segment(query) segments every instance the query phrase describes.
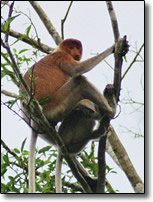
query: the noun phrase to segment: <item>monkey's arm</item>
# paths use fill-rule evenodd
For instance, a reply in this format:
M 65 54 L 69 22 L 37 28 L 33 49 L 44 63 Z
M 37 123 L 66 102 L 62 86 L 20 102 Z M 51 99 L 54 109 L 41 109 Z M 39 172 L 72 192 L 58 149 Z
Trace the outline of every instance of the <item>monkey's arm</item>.
M 71 57 L 71 63 L 70 61 L 69 63 L 70 60 L 66 60 L 66 63 L 59 64 L 60 69 L 64 71 L 67 75 L 69 75 L 73 77 L 76 77 L 91 70 L 92 69 L 104 59 L 112 53 L 113 53 L 115 47 L 113 44 L 113 46 L 109 48 L 103 52 L 98 55 L 86 60 L 81 62 L 74 60 L 73 61 Z

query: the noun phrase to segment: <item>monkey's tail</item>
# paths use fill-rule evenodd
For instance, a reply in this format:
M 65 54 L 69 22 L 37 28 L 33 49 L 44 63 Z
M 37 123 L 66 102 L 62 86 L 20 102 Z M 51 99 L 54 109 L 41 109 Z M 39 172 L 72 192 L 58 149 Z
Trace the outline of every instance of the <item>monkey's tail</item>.
M 31 140 L 30 144 L 29 157 L 28 167 L 29 181 L 29 193 L 35 193 L 35 155 L 36 143 L 38 135 L 32 130 Z
M 58 147 L 58 151 L 56 163 L 56 172 L 55 179 L 56 193 L 62 193 L 62 181 L 61 177 L 62 163 L 62 158 L 63 160 L 61 151 Z

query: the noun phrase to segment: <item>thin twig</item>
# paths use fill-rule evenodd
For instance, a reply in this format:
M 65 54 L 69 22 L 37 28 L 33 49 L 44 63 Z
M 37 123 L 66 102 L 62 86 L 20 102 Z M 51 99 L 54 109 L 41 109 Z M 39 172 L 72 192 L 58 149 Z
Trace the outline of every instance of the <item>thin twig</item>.
M 133 59 L 129 66 L 124 73 L 121 79 L 122 81 L 126 75 L 131 68 L 134 63 L 139 55 L 141 51 L 144 46 L 144 44 L 142 44 L 140 48 Z
M 14 1 L 10 4 L 9 9 L 8 19 L 12 16 L 14 4 Z M 8 43 L 9 32 L 10 28 L 10 24 L 9 22 L 8 28 L 5 35 L 6 39 L 5 37 L 5 42 Z
M 17 98 L 20 96 L 16 94 L 5 90 L 1 89 L 1 93 L 5 95 L 6 96 L 12 97 L 17 99 Z
M 18 155 L 10 149 L 2 139 L 1 138 L 1 143 L 5 150 L 9 153 L 16 158 L 17 156 L 18 158 Z
M 72 5 L 73 1 L 71 1 L 65 16 L 61 21 L 61 31 L 62 39 L 64 39 L 64 24 L 68 16 L 70 9 Z

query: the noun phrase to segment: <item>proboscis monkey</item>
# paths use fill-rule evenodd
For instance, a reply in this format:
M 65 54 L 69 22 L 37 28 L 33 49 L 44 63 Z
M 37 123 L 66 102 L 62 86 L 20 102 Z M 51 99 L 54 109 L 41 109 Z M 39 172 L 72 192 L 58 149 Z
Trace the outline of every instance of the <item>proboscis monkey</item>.
M 73 159 L 76 164 L 77 165 L 80 172 L 86 180 L 90 186 L 92 191 L 96 191 L 96 181 L 90 177 L 86 171 L 84 169 L 79 163 L 76 158 L 76 155 L 80 153 L 87 143 L 91 140 L 97 139 L 98 138 L 102 135 L 104 134 L 106 125 L 102 127 L 94 130 L 94 128 L 96 120 L 100 120 L 103 115 L 105 116 L 105 114 L 101 114 L 95 104 L 88 100 L 83 100 L 82 99 L 76 107 L 76 108 L 72 110 L 71 114 L 67 117 L 66 117 L 62 123 L 59 128 L 59 134 L 62 138 L 69 152 L 73 157 Z M 61 178 L 62 158 L 62 154 L 59 147 L 58 152 L 58 156 L 56 162 L 56 171 L 57 173 L 55 177 L 56 183 L 56 193 L 62 193 L 62 182 Z M 114 88 L 112 84 L 108 84 L 105 89 L 104 91 L 104 95 L 107 99 L 109 104 L 113 107 L 112 105 L 116 106 L 115 105 L 116 101 L 115 100 Z
M 46 117 L 51 124 L 55 126 L 57 122 L 64 120 L 68 116 L 81 100 L 86 99 L 91 101 L 96 104 L 101 113 L 106 113 L 109 117 L 113 117 L 117 108 L 114 102 L 111 106 L 107 100 L 82 74 L 89 71 L 114 51 L 114 45 L 98 55 L 84 61 L 80 62 L 82 54 L 82 46 L 81 42 L 75 39 L 67 39 L 62 41 L 56 51 L 46 56 L 32 66 L 26 73 L 24 77 L 25 80 L 35 98 L 39 100 L 43 98 L 47 97 L 47 102 L 45 106 L 43 106 L 43 112 Z M 35 192 L 35 185 L 34 181 L 35 177 L 34 157 L 35 147 L 37 136 L 36 132 L 33 131 L 31 142 L 29 160 L 29 192 Z M 22 100 L 22 104 L 26 119 L 30 119 L 30 115 L 26 111 L 25 107 L 26 103 Z M 20 89 L 24 92 L 24 87 L 21 85 Z M 55 145 L 55 141 L 50 139 L 53 145 Z

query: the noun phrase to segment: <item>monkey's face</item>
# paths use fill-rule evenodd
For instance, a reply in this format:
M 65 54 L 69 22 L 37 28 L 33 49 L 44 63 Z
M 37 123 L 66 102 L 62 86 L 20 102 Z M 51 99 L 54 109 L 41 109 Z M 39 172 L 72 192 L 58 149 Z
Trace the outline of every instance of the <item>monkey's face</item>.
M 72 46 L 70 46 L 69 49 L 69 53 L 73 58 L 75 60 L 80 61 L 82 55 L 82 51 L 80 47 Z
M 73 39 L 68 39 L 66 40 L 65 40 L 61 43 L 59 47 L 63 50 L 67 52 L 67 53 L 73 57 L 73 59 L 79 61 L 81 59 L 82 55 L 82 45 L 80 41 Z

